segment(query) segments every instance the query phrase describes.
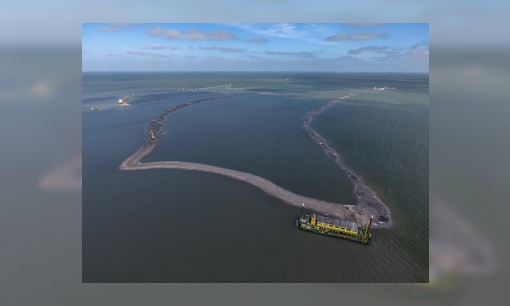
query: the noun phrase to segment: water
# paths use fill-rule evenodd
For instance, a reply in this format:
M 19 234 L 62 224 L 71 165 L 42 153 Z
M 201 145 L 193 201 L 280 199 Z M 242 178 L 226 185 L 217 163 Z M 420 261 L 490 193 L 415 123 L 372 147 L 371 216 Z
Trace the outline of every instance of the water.
M 428 75 L 406 74 L 264 73 L 83 73 L 83 282 L 426 282 L 428 278 Z M 332 202 L 356 203 L 352 182 L 346 175 L 302 129 L 302 118 L 309 111 L 333 101 L 332 106 L 315 116 L 310 126 L 324 137 L 348 167 L 368 184 L 388 206 L 395 221 L 391 230 L 373 230 L 374 237 L 370 246 L 300 231 L 293 225 L 299 211 L 250 185 L 213 174 L 175 170 L 118 171 L 119 164 L 137 150 L 147 138 L 145 129 L 148 122 L 170 107 L 197 100 L 218 97 L 170 113 L 162 123 L 164 132 L 156 149 L 142 161 L 176 160 L 202 163 L 251 173 L 263 177 L 292 192 Z M 371 91 L 373 86 L 397 88 L 390 91 Z M 120 97 L 131 105 L 124 107 L 114 107 Z M 341 101 L 337 98 L 351 93 L 355 95 Z M 228 89 L 230 83 L 232 88 L 259 87 L 248 89 Z M 207 89 L 197 89 L 211 86 L 223 86 Z M 176 91 L 183 88 L 195 90 Z M 99 111 L 89 111 L 97 106 Z

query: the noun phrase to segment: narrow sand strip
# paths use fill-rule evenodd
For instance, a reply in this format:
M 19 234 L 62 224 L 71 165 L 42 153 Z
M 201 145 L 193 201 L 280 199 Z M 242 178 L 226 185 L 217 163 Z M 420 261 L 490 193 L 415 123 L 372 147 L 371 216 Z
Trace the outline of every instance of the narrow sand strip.
M 312 117 L 331 105 L 334 101 L 326 105 L 310 112 L 303 119 L 303 128 L 307 131 L 314 141 L 323 147 L 327 156 L 334 160 L 336 164 L 346 172 L 354 184 L 358 200 L 355 205 L 347 205 L 319 200 L 293 193 L 278 186 L 266 179 L 255 175 L 234 170 L 196 163 L 173 161 L 164 161 L 145 163 L 140 163 L 141 159 L 153 151 L 157 144 L 159 139 L 154 142 L 147 141 L 141 148 L 128 158 L 118 168 L 122 170 L 176 169 L 181 170 L 201 171 L 221 175 L 250 184 L 259 188 L 268 194 L 298 208 L 304 203 L 307 209 L 312 210 L 318 213 L 337 217 L 343 219 L 356 222 L 361 226 L 366 226 L 371 216 L 374 215 L 374 228 L 387 228 L 392 226 L 392 220 L 388 208 L 379 199 L 373 191 L 363 183 L 361 178 L 345 167 L 336 152 L 328 146 L 325 140 L 309 126 Z M 171 112 L 190 105 L 217 98 L 210 98 L 185 103 L 176 107 L 172 107 L 151 121 L 146 130 L 155 128 L 158 133 L 162 133 L 163 125 L 159 123 Z M 346 96 L 339 99 L 350 97 Z
M 323 201 L 295 194 L 276 185 L 270 181 L 255 175 L 234 170 L 196 163 L 173 161 L 166 161 L 143 163 L 139 162 L 142 158 L 150 153 L 156 147 L 157 142 L 152 143 L 147 142 L 136 152 L 122 163 L 119 167 L 120 170 L 138 170 L 161 169 L 171 169 L 199 171 L 217 174 L 248 183 L 259 188 L 268 194 L 294 206 L 299 207 L 304 203 L 306 208 L 323 214 L 327 214 L 351 221 L 355 221 L 362 226 L 366 225 L 371 215 L 374 215 L 374 219 L 378 220 L 381 213 L 374 207 L 365 207 L 360 209 L 362 203 L 355 205 L 345 205 Z M 391 222 L 387 222 L 377 227 L 389 227 Z M 363 209 L 363 213 L 359 212 Z

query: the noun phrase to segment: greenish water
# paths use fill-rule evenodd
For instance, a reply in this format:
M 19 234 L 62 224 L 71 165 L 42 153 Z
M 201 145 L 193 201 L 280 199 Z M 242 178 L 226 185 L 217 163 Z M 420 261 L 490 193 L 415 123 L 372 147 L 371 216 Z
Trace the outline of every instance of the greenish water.
M 428 278 L 428 75 L 384 74 L 233 73 L 83 73 L 83 282 L 426 282 Z M 144 133 L 148 121 L 172 106 L 209 97 L 225 97 L 186 107 L 168 115 L 163 122 L 165 132 L 156 148 L 144 161 L 175 160 L 203 163 L 256 174 L 296 193 L 324 200 L 345 203 L 355 203 L 352 185 L 346 175 L 303 130 L 301 118 L 309 111 L 335 100 L 333 105 L 314 117 L 311 127 L 323 136 L 351 170 L 360 175 L 388 206 L 395 221 L 391 229 L 373 231 L 374 239 L 370 246 L 299 231 L 293 223 L 299 211 L 247 184 L 212 174 L 174 170 L 121 171 L 117 169 L 121 162 L 137 150 L 148 137 Z M 236 87 L 261 86 L 253 89 L 235 90 L 224 87 L 190 91 L 169 91 L 181 88 L 201 88 L 226 84 Z M 115 102 L 123 97 L 130 106 L 115 108 Z M 373 86 L 397 88 L 390 91 L 371 91 Z M 355 94 L 349 99 L 337 99 L 349 93 Z M 90 107 L 98 106 L 100 111 L 90 111 Z M 141 91 L 152 91 L 139 95 L 130 95 Z

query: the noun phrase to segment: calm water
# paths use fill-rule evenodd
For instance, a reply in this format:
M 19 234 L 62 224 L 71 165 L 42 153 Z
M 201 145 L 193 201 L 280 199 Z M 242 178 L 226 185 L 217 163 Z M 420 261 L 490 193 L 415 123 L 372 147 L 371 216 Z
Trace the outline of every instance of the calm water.
M 284 73 L 83 73 L 83 282 L 427 282 L 428 277 L 428 75 L 384 74 Z M 269 196 L 253 186 L 213 174 L 175 170 L 119 171 L 119 164 L 138 149 L 147 138 L 145 127 L 149 121 L 171 106 L 210 97 L 225 97 L 190 106 L 168 115 L 163 123 L 165 132 L 156 149 L 143 161 L 176 160 L 203 163 L 256 174 L 298 194 L 341 203 L 354 203 L 355 199 L 349 179 L 308 136 L 300 120 L 308 111 L 334 100 L 334 104 L 312 119 L 311 127 L 321 134 L 355 173 L 361 175 L 388 205 L 394 218 L 392 229 L 373 231 L 374 238 L 369 246 L 300 231 L 293 225 L 299 210 Z M 230 84 L 235 88 L 262 86 L 253 89 L 201 88 Z M 390 91 L 372 91 L 373 86 L 396 87 Z M 120 97 L 131 105 L 125 107 L 114 107 Z M 349 99 L 337 99 L 349 93 L 355 94 Z M 170 91 L 184 88 L 196 90 Z M 89 111 L 97 106 L 99 111 Z

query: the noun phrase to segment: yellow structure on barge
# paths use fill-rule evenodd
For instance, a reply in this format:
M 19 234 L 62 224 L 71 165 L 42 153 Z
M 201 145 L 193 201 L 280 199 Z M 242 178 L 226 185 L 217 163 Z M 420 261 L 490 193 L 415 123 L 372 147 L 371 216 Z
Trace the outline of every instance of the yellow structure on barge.
M 357 223 L 339 219 L 335 219 L 325 216 L 312 214 L 311 216 L 307 215 L 303 215 L 304 204 L 303 203 L 300 219 L 296 221 L 296 226 L 300 229 L 320 234 L 342 238 L 352 240 L 366 244 L 370 244 L 371 240 L 371 233 L 369 232 L 373 217 L 370 220 L 367 228 L 358 227 Z

